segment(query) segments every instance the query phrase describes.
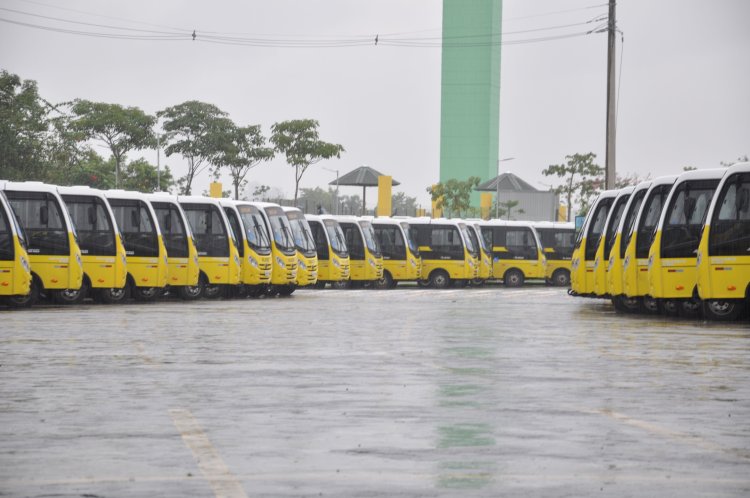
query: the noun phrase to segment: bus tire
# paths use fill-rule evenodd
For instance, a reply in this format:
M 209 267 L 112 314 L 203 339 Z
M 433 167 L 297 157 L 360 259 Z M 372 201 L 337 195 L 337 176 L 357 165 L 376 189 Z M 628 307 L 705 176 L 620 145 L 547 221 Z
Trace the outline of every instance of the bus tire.
M 143 302 L 150 302 L 156 300 L 161 294 L 162 288 L 156 287 L 140 287 L 136 286 L 132 288 L 132 293 L 135 300 Z
M 295 291 L 297 287 L 295 284 L 287 284 L 289 285 L 279 286 L 278 291 L 278 295 L 281 297 L 288 297 L 292 295 Z
M 471 280 L 470 285 L 473 287 L 482 287 L 485 285 L 486 281 L 485 279 L 479 278 L 475 278 Z
M 374 285 L 375 288 L 381 290 L 389 289 L 393 287 L 393 283 L 394 281 L 392 276 L 389 271 L 385 270 L 381 279 L 377 280 Z
M 641 303 L 639 298 L 630 298 L 626 296 L 622 295 L 618 295 L 611 298 L 613 304 L 616 311 L 624 313 L 637 313 L 641 311 Z
M 129 287 L 127 283 L 123 288 L 107 288 L 97 289 L 94 294 L 94 298 L 95 300 L 104 304 L 121 304 L 127 299 Z
M 421 279 L 417 281 L 418 286 L 422 288 L 429 288 L 430 286 L 430 281 L 428 280 L 423 280 Z
M 732 321 L 738 319 L 744 308 L 744 302 L 740 300 L 722 299 L 724 300 L 708 300 L 704 301 L 703 306 L 704 315 L 710 320 L 719 321 Z
M 67 305 L 78 304 L 82 302 L 87 295 L 89 287 L 85 279 L 79 289 L 61 289 L 52 291 L 53 299 L 57 304 Z
M 566 269 L 556 269 L 553 274 L 551 281 L 554 286 L 563 287 L 570 287 L 570 272 Z
M 334 289 L 342 290 L 344 289 L 348 289 L 352 287 L 351 282 L 350 280 L 340 280 L 342 281 L 333 282 L 330 286 Z
M 197 285 L 193 286 L 180 286 L 177 290 L 178 296 L 182 299 L 186 301 L 191 301 L 196 300 L 202 297 L 204 288 L 201 281 Z
M 203 294 L 206 299 L 216 299 L 220 298 L 224 294 L 223 290 L 224 290 L 223 286 L 218 284 L 206 284 L 203 288 Z
M 644 296 L 642 302 L 642 308 L 645 313 L 650 314 L 658 314 L 662 312 L 663 308 L 662 303 L 657 299 L 650 296 Z
M 431 287 L 437 289 L 443 289 L 448 288 L 451 284 L 451 280 L 449 275 L 446 271 L 438 269 L 433 271 L 430 275 L 429 280 Z
M 28 294 L 24 296 L 14 295 L 16 296 L 8 296 L 7 301 L 11 307 L 22 308 L 27 308 L 32 306 L 39 300 L 41 289 L 41 283 L 36 275 L 32 275 L 32 279 L 30 285 L 30 289 Z
M 326 285 L 326 283 L 327 282 L 318 280 L 314 285 L 313 287 L 316 289 L 325 289 Z
M 665 315 L 672 316 L 678 316 L 681 306 L 682 308 L 682 303 L 676 300 L 669 299 L 664 301 L 662 305 L 663 310 Z
M 510 269 L 505 272 L 503 277 L 503 281 L 505 286 L 515 288 L 523 286 L 525 280 L 524 275 L 520 270 L 516 269 Z

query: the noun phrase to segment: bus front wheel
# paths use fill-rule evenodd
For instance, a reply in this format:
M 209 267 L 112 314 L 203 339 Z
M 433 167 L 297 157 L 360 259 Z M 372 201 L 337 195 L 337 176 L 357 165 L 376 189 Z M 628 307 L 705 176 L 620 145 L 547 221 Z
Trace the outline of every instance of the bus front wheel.
M 516 269 L 509 269 L 505 274 L 503 278 L 504 283 L 506 287 L 521 287 L 524 283 L 524 275 L 520 270 Z
M 295 284 L 287 284 L 289 285 L 279 286 L 279 290 L 278 295 L 282 297 L 287 297 L 292 295 L 290 294 L 293 294 L 297 287 Z
M 139 287 L 135 286 L 137 287 L 133 287 L 132 291 L 134 299 L 138 301 L 146 302 L 155 300 L 161 293 L 162 289 L 158 287 Z
M 29 293 L 23 296 L 19 295 L 9 296 L 7 301 L 12 307 L 23 308 L 30 307 L 38 301 L 40 295 L 41 287 L 39 282 L 36 277 L 32 277 Z
M 88 286 L 84 281 L 79 289 L 62 289 L 53 291 L 53 298 L 56 303 L 66 305 L 77 304 L 82 302 L 87 294 Z
M 95 296 L 95 300 L 99 301 L 105 304 L 119 304 L 125 301 L 128 295 L 128 286 L 120 288 L 103 288 L 96 291 Z
M 739 300 L 706 300 L 703 307 L 705 315 L 707 318 L 718 321 L 729 321 L 736 320 L 744 309 L 744 303 Z
M 431 275 L 429 280 L 432 288 L 439 289 L 444 289 L 450 286 L 451 282 L 450 276 L 443 270 L 434 270 Z
M 393 287 L 394 280 L 389 271 L 385 270 L 383 274 L 382 278 L 376 281 L 374 285 L 375 288 L 380 290 L 389 289 Z

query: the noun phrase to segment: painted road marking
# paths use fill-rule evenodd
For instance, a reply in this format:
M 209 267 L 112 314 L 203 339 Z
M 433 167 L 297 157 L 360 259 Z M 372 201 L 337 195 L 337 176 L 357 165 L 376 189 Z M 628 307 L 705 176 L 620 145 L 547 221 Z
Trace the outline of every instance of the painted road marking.
M 204 477 L 209 483 L 217 498 L 248 498 L 241 484 L 237 478 L 226 465 L 216 449 L 212 444 L 200 425 L 189 410 L 183 409 L 170 409 L 169 412 L 177 429 L 180 433 L 184 442 L 192 452 L 195 459 Z
M 587 412 L 603 415 L 623 423 L 630 426 L 638 428 L 659 436 L 703 449 L 709 451 L 727 453 L 742 459 L 750 459 L 750 454 L 733 448 L 728 448 L 695 435 L 674 431 L 642 420 L 634 419 L 623 414 L 606 409 L 600 410 L 587 410 Z

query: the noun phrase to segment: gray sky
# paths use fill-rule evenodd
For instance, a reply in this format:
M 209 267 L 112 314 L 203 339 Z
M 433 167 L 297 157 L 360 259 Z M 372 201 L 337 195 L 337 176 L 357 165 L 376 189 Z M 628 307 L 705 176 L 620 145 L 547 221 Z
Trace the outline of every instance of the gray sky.
M 396 189 L 429 203 L 425 188 L 439 179 L 440 49 L 433 46 L 392 46 L 386 42 L 413 39 L 419 45 L 433 45 L 440 35 L 442 2 L 438 0 L 311 0 L 185 1 L 0 0 L 0 19 L 77 31 L 139 35 L 147 33 L 68 23 L 61 20 L 167 33 L 196 31 L 197 40 L 144 41 L 73 35 L 0 21 L 0 68 L 38 82 L 41 95 L 53 103 L 78 98 L 139 107 L 150 113 L 194 98 L 218 105 L 240 125 L 261 124 L 266 135 L 274 122 L 298 118 L 318 119 L 322 139 L 345 145 L 343 158 L 313 165 L 300 182 L 302 187 L 323 186 L 337 175 L 323 167 L 345 173 L 365 163 L 402 182 Z M 618 26 L 624 33 L 624 46 L 618 40 L 617 64 L 622 64 L 618 122 L 617 172 L 657 176 L 681 171 L 684 166 L 712 167 L 750 153 L 750 2 L 743 0 L 622 0 L 617 7 Z M 589 31 L 602 23 L 580 24 L 607 13 L 605 0 L 504 0 L 500 129 L 500 158 L 515 158 L 501 164 L 502 171 L 512 171 L 539 188 L 556 181 L 540 174 L 547 165 L 563 162 L 566 154 L 594 152 L 604 166 L 606 85 L 606 33 L 529 43 L 506 43 Z M 272 185 L 291 197 L 294 188 L 293 169 L 280 157 L 251 171 L 250 182 Z M 205 36 L 212 33 L 256 40 L 267 46 L 245 46 L 209 43 Z M 185 172 L 181 157 L 161 158 L 179 177 Z M 198 192 L 209 184 L 208 173 L 196 182 Z M 361 189 L 341 187 L 341 194 L 361 194 Z M 293 39 L 303 48 L 279 46 Z M 155 150 L 141 154 L 155 164 Z M 367 44 L 340 47 L 348 40 Z M 312 47 L 326 40 L 335 47 Z M 369 43 L 379 33 L 380 44 Z M 49 17 L 34 17 L 11 10 Z

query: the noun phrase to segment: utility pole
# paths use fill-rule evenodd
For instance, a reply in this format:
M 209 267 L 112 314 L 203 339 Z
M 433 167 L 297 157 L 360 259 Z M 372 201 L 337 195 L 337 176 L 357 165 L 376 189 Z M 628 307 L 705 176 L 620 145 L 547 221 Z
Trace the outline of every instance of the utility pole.
M 157 192 L 161 192 L 160 183 L 160 138 L 158 134 L 158 132 L 156 136 L 157 142 Z
M 616 20 L 615 16 L 616 0 L 609 0 L 608 31 L 607 83 L 607 107 L 606 130 L 605 189 L 614 189 L 616 177 L 615 151 L 616 133 L 616 102 L 615 83 L 616 79 L 615 70 L 615 50 Z

